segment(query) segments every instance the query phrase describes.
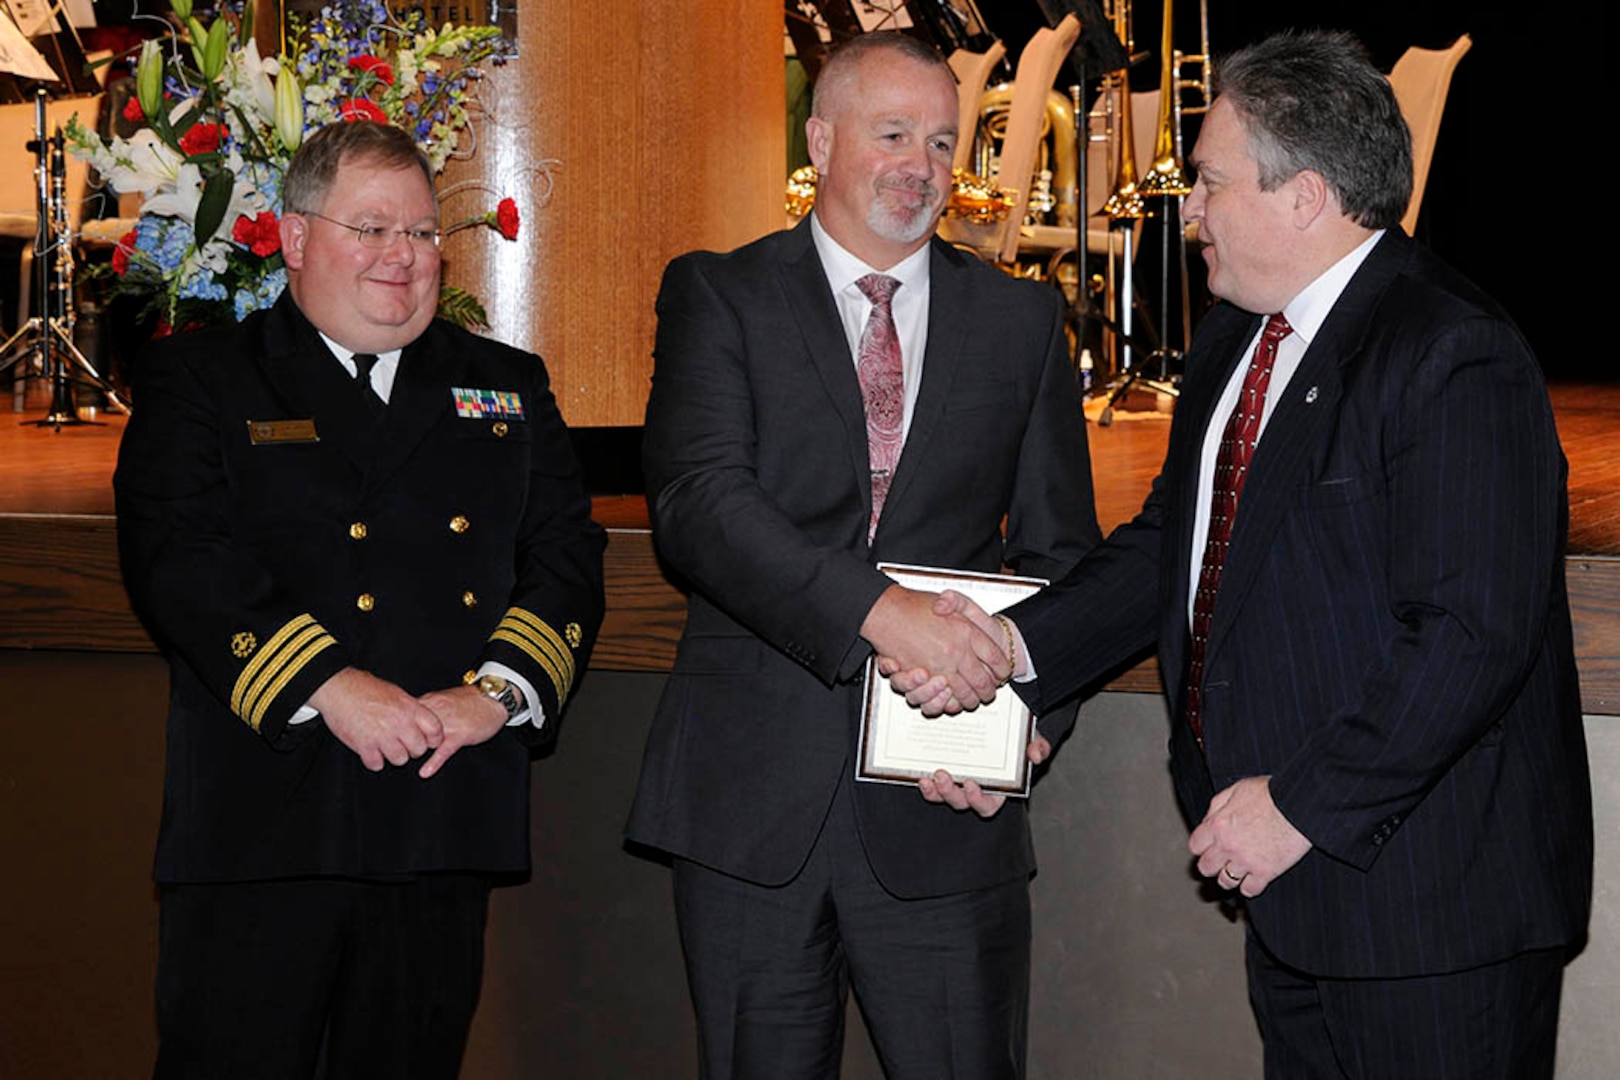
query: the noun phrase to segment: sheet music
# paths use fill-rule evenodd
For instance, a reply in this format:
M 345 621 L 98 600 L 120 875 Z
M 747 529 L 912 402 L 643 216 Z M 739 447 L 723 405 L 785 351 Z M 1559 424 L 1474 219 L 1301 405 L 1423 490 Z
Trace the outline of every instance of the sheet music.
M 44 57 L 35 49 L 13 19 L 4 10 L 0 10 L 0 71 L 37 81 L 56 82 L 61 81 Z
M 54 7 L 50 0 L 5 0 L 4 7 L 9 9 L 13 21 L 24 37 L 31 38 L 44 34 L 56 33 L 59 28 L 54 12 Z

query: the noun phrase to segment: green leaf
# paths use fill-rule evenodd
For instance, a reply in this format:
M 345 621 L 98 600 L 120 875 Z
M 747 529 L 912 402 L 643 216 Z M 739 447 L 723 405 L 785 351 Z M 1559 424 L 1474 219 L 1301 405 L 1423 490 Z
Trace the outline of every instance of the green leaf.
M 208 176 L 199 203 L 195 221 L 196 244 L 199 250 L 211 239 L 219 228 L 228 209 L 233 189 L 233 178 L 229 170 L 215 166 Z
M 450 286 L 442 286 L 437 311 L 438 316 L 464 329 L 471 330 L 489 329 L 486 311 L 474 295 L 465 290 Z

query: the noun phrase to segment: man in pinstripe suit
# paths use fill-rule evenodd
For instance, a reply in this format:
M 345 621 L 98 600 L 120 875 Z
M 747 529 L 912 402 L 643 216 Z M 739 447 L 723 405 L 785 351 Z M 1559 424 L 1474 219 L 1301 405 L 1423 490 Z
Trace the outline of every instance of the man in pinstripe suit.
M 1563 962 L 1585 933 L 1592 881 L 1591 798 L 1565 588 L 1566 470 L 1537 363 L 1517 330 L 1496 305 L 1398 230 L 1411 188 L 1410 140 L 1387 83 L 1348 35 L 1314 34 L 1277 36 L 1228 58 L 1192 159 L 1199 176 L 1184 213 L 1198 224 L 1212 292 L 1223 300 L 1198 330 L 1161 475 L 1142 511 L 1057 585 L 1007 613 L 1021 635 L 1025 694 L 1043 704 L 1071 695 L 1135 651 L 1156 642 L 1172 713 L 1171 768 L 1200 873 L 1247 899 L 1249 984 L 1271 1078 L 1550 1078 Z M 945 698 L 912 672 L 896 680 L 934 708 Z

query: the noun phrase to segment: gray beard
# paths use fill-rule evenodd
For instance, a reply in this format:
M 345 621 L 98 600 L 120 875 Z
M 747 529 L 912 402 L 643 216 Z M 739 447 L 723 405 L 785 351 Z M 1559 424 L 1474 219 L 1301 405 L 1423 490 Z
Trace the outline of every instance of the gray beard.
M 867 224 L 875 234 L 892 242 L 907 244 L 918 242 L 932 232 L 937 222 L 938 203 L 924 204 L 912 212 L 890 208 L 880 199 L 870 203 L 867 215 Z

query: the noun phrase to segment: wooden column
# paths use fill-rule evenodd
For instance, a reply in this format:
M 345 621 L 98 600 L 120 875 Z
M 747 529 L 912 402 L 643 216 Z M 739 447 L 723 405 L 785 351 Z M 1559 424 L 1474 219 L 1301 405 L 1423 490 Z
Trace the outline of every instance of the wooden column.
M 758 0 L 704 0 L 676 5 L 629 0 L 519 0 L 519 58 L 491 72 L 480 91 L 490 116 L 480 127 L 477 157 L 447 170 L 446 183 L 474 176 L 518 200 L 524 228 L 518 243 L 507 243 L 485 230 L 469 230 L 447 241 L 448 280 L 477 292 L 488 310 L 494 337 L 544 355 L 564 417 L 573 426 L 640 425 L 652 368 L 653 306 L 662 268 L 675 255 L 694 248 L 729 249 L 781 226 L 783 220 L 784 86 L 781 10 Z M 493 205 L 494 195 L 452 197 L 443 210 L 446 222 Z M 550 198 L 535 170 L 552 158 Z

